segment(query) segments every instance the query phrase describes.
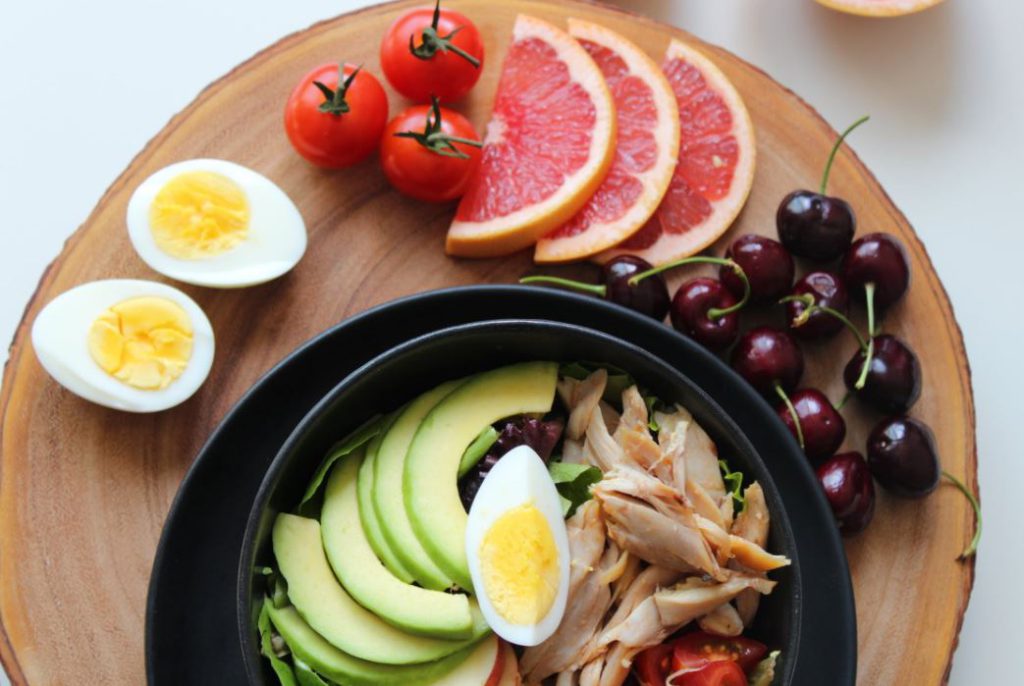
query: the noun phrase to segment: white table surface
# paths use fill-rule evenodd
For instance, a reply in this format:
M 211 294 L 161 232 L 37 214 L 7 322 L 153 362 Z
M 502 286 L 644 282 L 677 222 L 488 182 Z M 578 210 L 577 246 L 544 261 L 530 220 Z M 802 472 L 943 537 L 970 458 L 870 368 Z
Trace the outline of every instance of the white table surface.
M 1024 242 L 1021 159 L 1024 154 L 1024 37 L 1024 3 L 1001 0 L 953 0 L 919 15 L 893 20 L 867 20 L 834 13 L 806 0 L 618 0 L 621 5 L 683 27 L 746 58 L 801 95 L 839 128 L 866 111 L 874 119 L 856 133 L 852 144 L 918 230 L 949 292 L 964 332 L 974 374 L 981 479 L 986 525 L 973 595 L 952 671 L 951 684 L 1016 684 L 1024 681 L 1019 575 L 1024 566 L 1018 490 L 1024 479 L 1024 455 L 1020 449 L 1018 396 L 1024 384 L 1024 372 L 1017 360 L 1024 337 L 1019 301 L 1010 290 L 1011 273 L 1019 279 Z M 89 2 L 43 0 L 4 4 L 0 12 L 0 340 L 8 341 L 44 268 L 135 153 L 206 85 L 272 41 L 314 22 L 369 3 L 356 0 L 251 1 L 241 0 L 93 0 Z

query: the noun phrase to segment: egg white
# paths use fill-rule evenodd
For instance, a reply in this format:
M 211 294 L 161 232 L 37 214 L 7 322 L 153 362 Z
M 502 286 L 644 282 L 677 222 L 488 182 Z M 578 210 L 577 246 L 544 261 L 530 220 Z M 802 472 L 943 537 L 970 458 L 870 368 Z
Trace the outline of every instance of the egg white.
M 527 446 L 520 446 L 510 451 L 497 462 L 484 480 L 473 502 L 468 517 L 466 533 L 467 558 L 477 600 L 487 622 L 494 632 L 509 642 L 523 646 L 532 646 L 541 643 L 554 633 L 563 617 L 567 601 L 570 566 L 569 542 L 559 495 L 544 463 L 534 450 Z M 534 625 L 513 625 L 500 615 L 486 595 L 479 555 L 480 544 L 486 534 L 500 517 L 511 509 L 528 503 L 534 505 L 544 517 L 552 533 L 559 558 L 559 585 L 552 605 L 547 614 Z
M 116 279 L 86 283 L 60 294 L 45 306 L 36 317 L 31 333 L 33 348 L 44 369 L 60 384 L 73 393 L 87 400 L 111 408 L 135 413 L 157 412 L 177 405 L 190 398 L 206 379 L 212 365 L 215 350 L 214 335 L 210 322 L 200 307 L 184 293 L 168 285 L 142 280 Z M 141 390 L 128 385 L 105 372 L 92 357 L 88 348 L 88 332 L 95 319 L 108 308 L 127 299 L 147 296 L 160 297 L 173 301 L 184 309 L 190 319 L 193 331 L 192 354 L 182 374 L 162 390 Z
M 280 187 L 261 174 L 235 163 L 214 159 L 192 159 L 172 164 L 156 172 L 140 184 L 130 199 L 127 210 L 128 233 L 134 248 L 145 263 L 159 273 L 182 282 L 216 288 L 239 288 L 267 282 L 291 270 L 303 256 L 307 245 L 307 231 L 302 217 L 296 206 Z M 225 252 L 197 259 L 182 259 L 169 255 L 159 248 L 152 234 L 149 219 L 151 205 L 165 184 L 180 173 L 202 171 L 218 173 L 232 180 L 242 188 L 251 209 L 247 239 Z

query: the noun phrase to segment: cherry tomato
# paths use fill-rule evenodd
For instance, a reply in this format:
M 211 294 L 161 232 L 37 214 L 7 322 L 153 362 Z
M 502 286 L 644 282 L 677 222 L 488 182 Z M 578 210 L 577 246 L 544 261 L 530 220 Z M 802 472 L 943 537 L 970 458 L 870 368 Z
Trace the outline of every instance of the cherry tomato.
M 381 163 L 387 178 L 398 191 L 415 198 L 431 202 L 442 202 L 461 197 L 479 162 L 480 150 L 470 143 L 478 142 L 477 135 L 471 123 L 459 113 L 441 107 L 436 99 L 433 105 L 417 105 L 406 110 L 389 122 L 381 140 Z
M 696 671 L 690 672 L 677 676 L 673 681 L 673 686 L 748 686 L 748 680 L 742 668 L 735 662 L 726 660 L 722 661 L 710 662 L 704 667 Z
M 729 661 L 738 663 L 743 672 L 750 672 L 768 653 L 767 646 L 755 640 L 743 637 L 723 637 L 699 631 L 686 634 L 672 642 L 673 650 L 672 671 L 696 668 L 719 661 Z
M 414 9 L 399 17 L 387 31 L 382 42 L 380 58 L 383 71 L 391 85 L 401 94 L 417 102 L 430 102 L 432 94 L 444 102 L 452 102 L 465 96 L 478 80 L 483 66 L 484 48 L 478 29 L 467 17 L 460 13 L 440 8 L 439 0 L 434 9 L 427 7 Z
M 285 130 L 292 144 L 298 153 L 314 164 L 328 168 L 340 168 L 352 165 L 366 158 L 376 147 L 387 121 L 388 111 L 387 97 L 378 80 L 371 74 L 353 65 L 324 64 L 307 73 L 292 92 L 285 109 Z M 339 72 L 345 74 L 340 80 Z
M 641 681 L 641 686 L 665 686 L 665 681 L 671 672 L 672 648 L 671 644 L 661 644 L 646 649 L 637 655 L 634 665 L 637 678 Z

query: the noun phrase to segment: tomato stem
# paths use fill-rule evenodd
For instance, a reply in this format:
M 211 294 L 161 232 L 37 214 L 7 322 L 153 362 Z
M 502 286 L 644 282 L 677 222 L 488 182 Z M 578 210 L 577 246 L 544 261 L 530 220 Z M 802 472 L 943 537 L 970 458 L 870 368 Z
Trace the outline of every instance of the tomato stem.
M 325 98 L 324 102 L 319 105 L 319 111 L 337 116 L 350 112 L 350 107 L 345 99 L 348 89 L 361 69 L 361 65 L 355 68 L 351 74 L 346 78 L 344 72 L 344 63 L 339 63 L 338 85 L 336 89 L 332 89 L 319 81 L 313 81 L 314 86 L 318 88 Z
M 461 159 L 467 159 L 471 156 L 458 149 L 454 143 L 459 143 L 479 148 L 484 144 L 480 141 L 450 135 L 443 130 L 440 104 L 438 98 L 432 95 L 432 107 L 426 118 L 425 126 L 423 132 L 409 131 L 400 132 L 393 134 L 397 137 L 413 139 L 427 149 L 439 155 Z
M 424 29 L 421 36 L 421 42 L 419 46 L 415 45 L 414 36 L 410 33 L 409 40 L 409 50 L 417 59 L 426 60 L 433 58 L 438 51 L 442 53 L 452 52 L 469 62 L 475 68 L 480 68 L 480 60 L 452 43 L 452 39 L 463 27 L 459 26 L 445 36 L 441 36 L 438 31 L 440 16 L 440 0 L 436 0 L 435 6 L 431 25 Z
M 820 186 L 820 194 L 825 194 L 830 173 L 834 160 L 841 145 L 847 136 L 855 129 L 870 119 L 867 114 L 856 121 L 843 132 L 835 142 L 829 156 L 825 167 Z

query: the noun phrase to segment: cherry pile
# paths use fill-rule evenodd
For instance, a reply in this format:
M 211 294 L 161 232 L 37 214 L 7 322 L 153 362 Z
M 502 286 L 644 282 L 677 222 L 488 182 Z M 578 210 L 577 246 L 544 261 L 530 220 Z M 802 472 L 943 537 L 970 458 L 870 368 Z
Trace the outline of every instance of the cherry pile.
M 728 350 L 732 368 L 766 398 L 775 400 L 777 414 L 809 458 L 843 535 L 853 535 L 867 528 L 875 512 L 875 481 L 894 496 L 921 499 L 936 489 L 943 475 L 970 499 L 978 520 L 975 537 L 962 555 L 973 555 L 982 529 L 978 501 L 961 481 L 941 469 L 933 433 L 924 423 L 907 415 L 921 395 L 922 369 L 911 346 L 893 333 L 883 333 L 878 324 L 888 310 L 905 296 L 910 282 L 910 267 L 904 248 L 893 235 L 872 232 L 855 239 L 855 212 L 847 201 L 825 195 L 832 162 L 844 138 L 868 117 L 863 117 L 847 129 L 836 142 L 827 161 L 819 191 L 797 190 L 784 198 L 775 214 L 779 241 L 759 235 L 743 235 L 731 242 L 723 257 L 695 256 L 657 267 L 633 255 L 617 256 L 603 265 L 601 284 L 596 285 L 547 276 L 529 276 L 520 280 L 525 283 L 552 283 L 587 291 L 660 321 L 668 315 L 673 327 L 715 353 Z M 845 330 L 857 341 L 857 349 L 841 371 L 848 395 L 836 406 L 821 390 L 800 385 L 805 366 L 800 342 L 823 342 Z M 851 397 L 882 417 L 869 436 L 865 452 L 838 452 L 846 438 L 846 423 L 840 410 Z M 717 277 L 696 277 L 683 282 L 671 297 L 662 272 L 698 262 L 720 265 Z M 785 326 L 757 326 L 741 333 L 741 311 L 747 307 L 775 307 L 785 313 Z M 862 333 L 849 317 L 853 305 L 865 308 L 867 331 Z M 797 280 L 795 257 L 802 258 L 811 267 Z

